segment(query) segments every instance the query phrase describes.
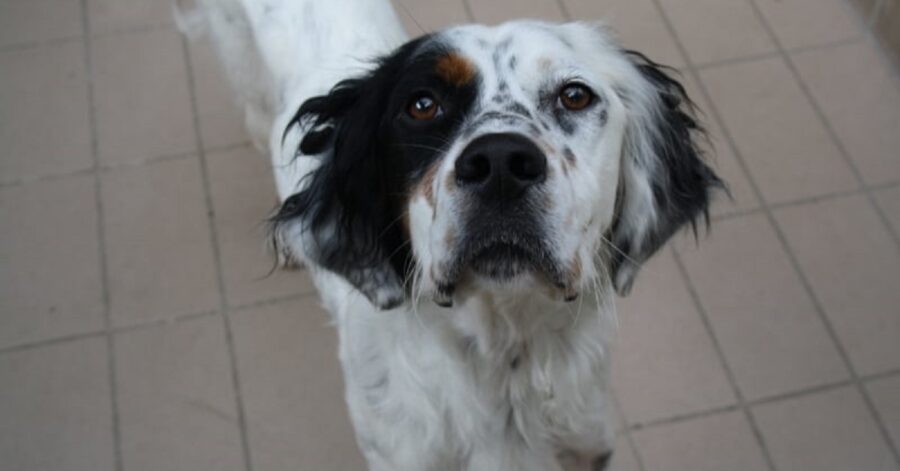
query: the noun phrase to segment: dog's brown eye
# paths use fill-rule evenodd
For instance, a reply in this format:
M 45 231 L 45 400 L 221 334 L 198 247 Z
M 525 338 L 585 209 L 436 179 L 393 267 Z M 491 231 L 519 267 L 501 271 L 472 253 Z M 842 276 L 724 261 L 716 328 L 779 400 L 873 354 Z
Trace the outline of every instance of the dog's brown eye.
M 417 120 L 431 120 L 437 117 L 441 112 L 441 107 L 433 97 L 429 95 L 419 95 L 411 101 L 407 109 L 407 113 L 413 118 Z
M 564 86 L 560 92 L 559 97 L 560 103 L 568 110 L 576 111 L 584 109 L 592 103 L 594 98 L 593 92 L 586 86 L 578 83 L 574 83 Z

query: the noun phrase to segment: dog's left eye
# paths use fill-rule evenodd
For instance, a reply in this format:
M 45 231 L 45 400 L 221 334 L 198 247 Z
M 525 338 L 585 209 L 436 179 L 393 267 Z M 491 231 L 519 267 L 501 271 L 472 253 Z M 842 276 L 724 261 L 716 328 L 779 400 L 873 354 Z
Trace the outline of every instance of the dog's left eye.
M 432 95 L 428 94 L 421 94 L 413 97 L 412 99 L 407 107 L 407 114 L 414 119 L 419 120 L 431 120 L 441 115 L 443 111 L 440 105 Z
M 559 101 L 567 110 L 577 111 L 587 108 L 594 100 L 594 94 L 587 86 L 580 83 L 569 83 L 560 90 L 559 97 Z

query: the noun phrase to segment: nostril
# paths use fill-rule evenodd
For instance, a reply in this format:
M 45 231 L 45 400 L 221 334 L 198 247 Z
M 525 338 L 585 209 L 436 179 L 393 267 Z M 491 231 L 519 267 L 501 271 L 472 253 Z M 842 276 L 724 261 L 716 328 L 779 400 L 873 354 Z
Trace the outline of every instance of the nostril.
M 512 154 L 509 163 L 509 170 L 514 177 L 522 181 L 532 182 L 540 180 L 546 173 L 546 159 L 541 155 L 537 155 L 530 153 L 524 153 L 520 152 Z
M 484 154 L 479 153 L 465 156 L 457 161 L 456 170 L 456 175 L 458 180 L 463 183 L 479 183 L 487 180 L 491 172 L 491 167 L 489 158 Z

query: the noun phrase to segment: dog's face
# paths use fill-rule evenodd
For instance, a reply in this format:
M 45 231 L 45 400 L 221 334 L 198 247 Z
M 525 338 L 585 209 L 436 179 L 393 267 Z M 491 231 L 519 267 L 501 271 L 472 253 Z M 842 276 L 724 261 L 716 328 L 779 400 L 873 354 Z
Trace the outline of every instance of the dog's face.
M 414 294 L 431 293 L 438 304 L 448 305 L 465 290 L 528 290 L 565 303 L 610 276 L 619 292 L 627 292 L 641 262 L 654 253 L 678 228 L 706 214 L 710 189 L 722 183 L 702 161 L 695 142 L 697 127 L 682 87 L 661 68 L 639 54 L 619 49 L 599 26 L 578 23 L 562 25 L 518 21 L 495 27 L 464 26 L 412 41 L 381 61 L 370 74 L 338 84 L 329 94 L 304 102 L 294 120 L 306 131 L 298 152 L 321 159 L 319 166 L 274 217 L 276 238 L 321 266 L 342 275 L 380 308 L 395 307 Z

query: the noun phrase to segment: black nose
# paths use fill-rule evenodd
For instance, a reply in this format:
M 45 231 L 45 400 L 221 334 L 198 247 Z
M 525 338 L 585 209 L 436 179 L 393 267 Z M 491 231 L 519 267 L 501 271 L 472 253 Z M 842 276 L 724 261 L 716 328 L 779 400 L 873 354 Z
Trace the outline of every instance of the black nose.
M 465 149 L 455 163 L 456 178 L 459 185 L 476 193 L 486 200 L 507 201 L 519 197 L 530 187 L 543 181 L 546 177 L 547 167 L 546 155 L 529 139 L 520 135 L 508 133 L 482 135 L 470 143 Z

